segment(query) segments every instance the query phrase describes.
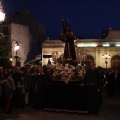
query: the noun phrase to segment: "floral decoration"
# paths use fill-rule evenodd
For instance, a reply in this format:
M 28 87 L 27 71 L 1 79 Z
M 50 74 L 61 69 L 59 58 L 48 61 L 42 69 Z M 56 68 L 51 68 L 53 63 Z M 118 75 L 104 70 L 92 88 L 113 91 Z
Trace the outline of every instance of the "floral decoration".
M 67 63 L 68 64 L 61 64 L 56 67 L 54 71 L 53 76 L 55 80 L 63 80 L 66 84 L 71 80 L 75 80 L 82 79 L 82 78 L 84 75 L 85 71 L 84 67 L 79 65 L 75 66 L 71 65 Z

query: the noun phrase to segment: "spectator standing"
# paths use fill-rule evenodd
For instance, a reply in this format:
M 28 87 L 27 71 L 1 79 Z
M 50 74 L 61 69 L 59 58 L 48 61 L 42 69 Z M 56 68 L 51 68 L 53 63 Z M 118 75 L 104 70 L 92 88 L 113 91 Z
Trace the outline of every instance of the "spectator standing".
M 24 75 L 22 75 L 20 81 L 18 83 L 20 84 L 17 85 L 18 93 L 19 93 L 18 98 L 19 107 L 22 108 L 20 107 L 25 108 L 25 86 L 26 88 L 25 83 Z
M 34 70 L 32 74 L 31 86 L 30 91 L 30 103 L 32 107 L 32 108 L 36 108 L 36 103 L 37 89 L 37 83 L 38 75 L 38 71 L 36 70 Z
M 12 78 L 12 74 L 10 73 L 9 72 L 6 76 L 6 80 L 4 82 L 4 87 L 5 101 L 5 113 L 10 113 L 11 111 L 10 112 L 11 104 L 12 97 L 12 93 L 15 89 L 15 87 L 14 80 Z
M 2 95 L 3 91 L 3 84 L 4 76 L 3 69 L 4 71 L 3 67 L 0 67 L 0 108 L 4 107 L 3 106 L 2 103 L 3 105 L 3 93 Z
M 107 83 L 107 87 L 106 85 L 107 91 L 107 97 L 113 97 L 115 92 L 115 74 L 114 69 L 109 68 L 108 71 L 107 76 L 106 74 Z
M 88 108 L 88 112 L 91 114 L 92 113 L 96 115 L 97 115 L 100 108 L 101 102 L 101 89 L 102 85 L 101 80 L 101 76 L 99 72 L 96 68 L 94 63 L 90 63 L 90 68 L 86 73 L 83 81 L 86 86 L 87 84 L 87 98 Z
M 31 85 L 32 78 L 31 73 L 31 67 L 29 65 L 26 69 L 24 76 L 25 82 L 25 87 L 26 85 L 25 90 L 25 104 L 28 105 L 30 104 L 30 91 L 32 83 Z
M 13 95 L 13 101 L 14 107 L 15 107 L 19 108 L 20 106 L 19 99 L 20 93 L 18 89 L 19 84 L 20 86 L 21 76 L 24 74 L 21 72 L 21 68 L 20 67 L 16 67 L 16 68 L 13 74 L 13 78 L 15 83 L 16 89 Z
M 120 95 L 120 70 L 117 68 L 115 68 L 115 94 Z

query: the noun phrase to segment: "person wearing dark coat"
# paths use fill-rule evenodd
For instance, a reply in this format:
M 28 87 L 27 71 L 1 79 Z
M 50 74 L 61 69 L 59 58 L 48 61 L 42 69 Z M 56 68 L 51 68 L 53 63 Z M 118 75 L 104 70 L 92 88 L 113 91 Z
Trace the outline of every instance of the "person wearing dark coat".
M 3 103 L 4 100 L 3 93 L 3 81 L 5 78 L 4 72 L 4 68 L 2 67 L 0 67 L 0 109 L 3 108 L 4 101 Z
M 30 106 L 31 104 L 32 108 L 36 108 L 36 103 L 37 89 L 37 82 L 36 84 L 38 77 L 38 71 L 36 70 L 34 70 L 31 77 L 32 77 L 31 81 L 30 90 Z
M 101 92 L 102 84 L 100 72 L 97 70 L 94 63 L 90 63 L 90 69 L 87 71 L 86 72 L 85 76 L 83 80 L 83 84 L 87 86 L 87 97 L 88 113 L 92 114 L 90 113 L 92 113 L 96 115 L 97 115 L 100 108 L 101 102 L 101 98 L 102 100 L 101 96 Z
M 21 78 L 17 87 L 19 93 L 18 97 L 19 107 L 21 108 L 25 108 L 25 89 L 26 85 L 25 84 L 25 80 L 24 76 L 25 75 L 21 76 Z
M 115 93 L 116 95 L 120 95 L 120 71 L 117 67 L 115 70 Z
M 114 69 L 109 69 L 107 75 L 106 74 L 107 83 L 107 87 L 106 85 L 107 91 L 107 97 L 113 97 L 115 92 L 115 74 Z
M 14 81 L 12 77 L 12 74 L 10 73 L 9 72 L 6 76 L 6 80 L 4 82 L 3 89 L 4 87 L 3 91 L 4 89 L 5 99 L 5 113 L 7 113 L 7 114 L 11 112 L 11 110 L 10 112 L 11 108 L 12 94 L 15 89 L 16 89 Z
M 16 68 L 14 72 L 13 74 L 12 72 L 12 74 L 16 88 L 16 90 L 14 92 L 12 97 L 13 97 L 12 103 L 14 107 L 19 108 L 20 106 L 20 100 L 19 102 L 20 94 L 19 87 L 18 86 L 20 85 L 21 77 L 23 74 L 22 72 L 21 74 L 21 68 L 20 67 L 16 67 Z
M 31 93 L 30 95 L 31 91 L 30 92 L 31 88 L 32 74 L 31 76 L 32 72 L 31 74 L 31 69 L 32 68 L 28 67 L 27 66 L 26 71 L 24 75 L 25 83 L 26 88 L 25 86 L 25 104 L 26 106 L 30 105 L 31 97 Z
M 34 100 L 35 100 L 34 104 L 33 104 L 35 109 L 39 110 L 40 108 L 42 110 L 44 108 L 45 104 L 46 88 L 46 85 L 48 82 L 49 81 L 47 76 L 44 72 L 42 66 L 40 69 L 39 67 L 38 74 L 36 77 L 35 88 L 35 94 L 34 98 L 35 96 Z

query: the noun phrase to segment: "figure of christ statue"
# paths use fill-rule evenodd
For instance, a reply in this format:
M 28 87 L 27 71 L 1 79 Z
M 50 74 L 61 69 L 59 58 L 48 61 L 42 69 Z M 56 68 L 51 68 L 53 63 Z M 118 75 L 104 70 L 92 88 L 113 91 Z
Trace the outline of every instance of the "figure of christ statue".
M 76 56 L 74 44 L 75 37 L 73 32 L 70 30 L 70 26 L 67 19 L 66 21 L 62 20 L 63 28 L 62 33 L 61 31 L 61 36 L 60 37 L 61 41 L 65 42 L 64 54 L 63 59 L 65 62 L 70 62 L 68 61 L 76 62 Z

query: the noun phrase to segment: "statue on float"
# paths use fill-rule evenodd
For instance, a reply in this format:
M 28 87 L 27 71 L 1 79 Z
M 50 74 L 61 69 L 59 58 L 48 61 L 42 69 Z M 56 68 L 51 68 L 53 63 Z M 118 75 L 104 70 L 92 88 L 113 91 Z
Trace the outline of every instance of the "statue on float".
M 64 50 L 63 61 L 66 62 L 70 63 L 71 62 L 75 62 L 76 64 L 76 56 L 74 44 L 75 37 L 73 32 L 71 31 L 69 22 L 68 21 L 67 19 L 65 22 L 63 18 L 62 22 L 63 26 L 63 29 L 60 36 L 61 41 L 65 42 L 65 46 Z
M 69 22 L 67 21 L 69 20 L 65 20 L 64 22 L 64 18 L 62 21 L 63 29 L 60 36 L 60 40 L 64 42 L 65 42 L 64 52 L 63 56 L 63 60 L 62 64 L 60 64 L 56 67 L 54 71 L 53 76 L 55 80 L 62 80 L 67 84 L 70 80 L 74 81 L 72 80 L 77 80 L 82 78 L 84 72 L 83 71 L 83 66 L 78 66 L 76 58 L 76 54 L 74 44 L 75 37 L 73 32 L 71 31 Z

